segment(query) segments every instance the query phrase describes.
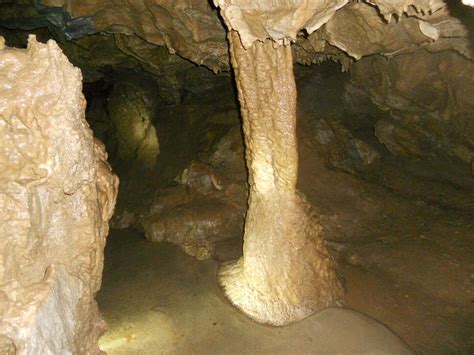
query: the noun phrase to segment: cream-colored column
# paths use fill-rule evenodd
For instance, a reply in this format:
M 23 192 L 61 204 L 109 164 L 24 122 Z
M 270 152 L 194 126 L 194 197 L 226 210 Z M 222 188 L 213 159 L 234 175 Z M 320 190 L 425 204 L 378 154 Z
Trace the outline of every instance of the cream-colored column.
M 245 227 L 243 257 L 238 261 L 225 264 L 220 268 L 218 278 L 231 302 L 251 318 L 259 322 L 277 325 L 284 325 L 308 316 L 319 310 L 339 303 L 342 297 L 342 290 L 334 270 L 334 264 L 320 235 L 321 229 L 309 204 L 296 190 L 298 162 L 296 131 L 296 88 L 294 79 L 291 46 L 278 46 L 271 40 L 257 41 L 248 49 L 244 48 L 236 31 L 230 31 L 228 35 L 233 69 L 235 74 L 242 114 L 246 148 L 246 157 L 249 173 L 250 195 Z

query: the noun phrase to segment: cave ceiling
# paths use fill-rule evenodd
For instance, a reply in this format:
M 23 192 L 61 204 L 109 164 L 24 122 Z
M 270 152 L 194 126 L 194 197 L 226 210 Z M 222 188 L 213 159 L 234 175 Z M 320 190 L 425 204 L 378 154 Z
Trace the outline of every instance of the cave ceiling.
M 353 61 L 369 55 L 379 54 L 389 57 L 412 52 L 422 48 L 432 52 L 454 50 L 466 58 L 472 59 L 469 22 L 455 15 L 454 4 L 440 0 L 369 0 L 362 2 L 343 0 L 332 1 L 326 0 L 283 0 L 267 1 L 229 0 L 150 0 L 140 1 L 106 0 L 18 0 L 14 1 L 0 1 L 0 25 L 5 28 L 31 30 L 47 27 L 55 38 L 65 43 L 72 40 L 76 42 L 87 35 L 98 34 L 112 37 L 120 51 L 134 58 L 153 71 L 158 64 L 175 65 L 181 58 L 196 64 L 204 66 L 216 72 L 229 70 L 228 49 L 225 26 L 238 31 L 244 46 L 251 46 L 254 41 L 272 37 L 277 43 L 293 41 L 296 60 L 304 64 L 315 63 L 329 58 L 341 62 L 345 70 Z M 176 54 L 180 59 L 171 61 L 160 56 L 155 47 L 166 48 L 170 54 Z M 217 5 L 221 8 L 222 17 L 218 15 Z M 95 36 L 97 42 L 100 36 Z

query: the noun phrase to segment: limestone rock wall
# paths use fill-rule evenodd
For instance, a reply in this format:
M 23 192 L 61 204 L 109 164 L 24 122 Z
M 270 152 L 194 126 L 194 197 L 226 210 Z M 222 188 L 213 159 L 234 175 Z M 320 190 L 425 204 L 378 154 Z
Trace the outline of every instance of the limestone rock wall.
M 469 8 L 457 8 L 440 0 L 429 4 L 421 1 L 414 3 L 409 2 L 397 9 L 391 4 L 374 1 L 377 8 L 362 2 L 353 2 L 336 12 L 329 22 L 306 38 L 299 38 L 294 50 L 298 61 L 309 64 L 329 58 L 340 61 L 344 69 L 351 73 L 351 82 L 346 89 L 346 100 L 348 111 L 352 111 L 355 102 L 367 100 L 386 113 L 374 126 L 375 134 L 379 140 L 392 154 L 422 158 L 433 156 L 452 156 L 472 164 L 474 154 L 472 120 L 473 64 L 473 55 L 471 43 L 472 22 L 469 26 Z M 420 11 L 428 5 L 432 11 Z M 395 21 L 390 12 L 397 16 L 400 21 Z M 367 107 L 366 114 L 370 113 L 371 108 Z
M 19 353 L 36 354 L 98 353 L 97 340 L 104 328 L 94 297 L 100 287 L 103 261 L 103 250 L 108 229 L 108 220 L 113 212 L 119 180 L 112 173 L 106 161 L 107 156 L 103 145 L 94 139 L 84 117 L 85 101 L 81 92 L 81 72 L 71 65 L 53 40 L 44 45 L 31 36 L 26 50 L 5 47 L 4 40 L 0 38 L 0 236 L 0 349 L 13 349 Z
M 453 11 L 443 2 L 433 2 L 432 11 L 416 13 L 412 7 L 408 7 L 406 12 L 395 11 L 399 20 L 396 21 L 386 13 L 386 20 L 379 15 L 384 7 L 375 7 L 363 2 L 352 2 L 334 14 L 330 21 L 307 37 L 298 36 L 295 52 L 297 61 L 305 64 L 316 63 L 329 57 L 340 62 L 346 71 L 351 64 L 365 56 L 380 55 L 390 58 L 422 49 L 432 52 L 437 52 L 445 50 L 452 50 L 471 60 L 473 56 L 470 41 L 469 15 L 467 18 L 453 16 Z M 463 10 L 457 8 L 458 12 Z
M 474 125 L 473 120 L 474 104 L 471 97 L 474 92 L 474 63 L 462 56 L 451 51 L 432 53 L 418 51 L 410 54 L 398 56 L 389 61 L 379 56 L 364 58 L 351 67 L 351 82 L 346 88 L 346 96 L 352 100 L 368 96 L 375 105 L 388 113 L 375 124 L 375 134 L 391 153 L 398 155 L 425 157 L 432 155 L 451 155 L 471 164 L 474 159 Z
M 122 81 L 115 84 L 108 99 L 108 107 L 107 111 L 113 124 L 116 135 L 117 143 L 117 153 L 118 157 L 121 161 L 133 164 L 148 169 L 152 169 L 156 164 L 157 157 L 159 153 L 159 145 L 157 133 L 154 125 L 152 122 L 156 107 L 156 98 L 145 85 L 141 86 L 138 83 Z
M 166 46 L 171 53 L 176 53 L 198 64 L 203 64 L 215 71 L 228 68 L 227 44 L 225 40 L 225 32 L 215 11 L 207 1 L 171 0 L 122 1 L 108 0 L 87 1 L 77 0 L 42 0 L 42 4 L 50 6 L 61 6 L 73 17 L 90 17 L 97 32 L 122 33 L 139 37 L 154 45 Z

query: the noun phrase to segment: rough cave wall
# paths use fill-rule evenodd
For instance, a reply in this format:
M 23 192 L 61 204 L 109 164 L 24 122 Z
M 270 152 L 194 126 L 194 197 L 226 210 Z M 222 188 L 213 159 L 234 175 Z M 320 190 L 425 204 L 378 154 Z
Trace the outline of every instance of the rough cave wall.
M 152 122 L 155 111 L 155 98 L 150 95 L 150 91 L 144 85 L 140 85 L 130 80 L 128 82 L 124 80 L 115 84 L 109 96 L 107 106 L 107 111 L 113 124 L 116 135 L 117 143 L 117 153 L 118 157 L 121 161 L 137 165 L 142 168 L 147 169 L 153 169 L 156 164 L 157 157 L 159 153 L 159 145 L 157 133 L 155 127 Z
M 119 181 L 112 173 L 106 161 L 107 156 L 103 145 L 95 140 L 84 118 L 85 102 L 82 91 L 81 71 L 71 65 L 53 40 L 41 45 L 32 35 L 26 49 L 5 48 L 4 41 L 0 36 L 0 204 L 0 348 L 0 352 L 14 352 L 34 354 L 47 353 L 98 353 L 97 340 L 104 328 L 94 297 L 100 287 L 103 262 L 103 250 L 108 229 L 108 221 L 113 212 Z
M 404 17 L 398 22 L 393 21 L 387 24 L 381 21 L 378 10 L 363 3 L 352 3 L 336 13 L 331 20 L 319 31 L 314 33 L 298 45 L 296 51 L 304 57 L 302 49 L 305 45 L 315 48 L 322 47 L 325 43 L 344 50 L 343 60 L 349 60 L 347 65 L 351 75 L 351 81 L 346 88 L 346 102 L 349 109 L 367 98 L 380 109 L 388 114 L 374 125 L 375 136 L 394 155 L 424 158 L 432 156 L 455 157 L 471 165 L 474 155 L 472 120 L 472 93 L 474 89 L 474 66 L 470 39 L 473 28 L 465 25 L 466 19 L 452 16 L 457 11 L 442 3 L 437 4 L 432 14 L 413 13 L 413 17 Z
M 248 46 L 256 39 L 271 38 L 276 41 L 297 40 L 293 47 L 297 62 L 307 64 L 329 59 L 340 61 L 344 70 L 352 69 L 353 85 L 347 89 L 349 95 L 368 95 L 375 104 L 392 116 L 376 128 L 378 138 L 394 154 L 402 154 L 420 157 L 444 153 L 470 163 L 473 155 L 472 136 L 468 118 L 471 107 L 465 99 L 452 102 L 472 89 L 472 76 L 465 73 L 472 72 L 472 9 L 454 2 L 420 0 L 355 2 L 341 1 L 283 1 L 258 1 L 260 10 L 268 14 L 266 19 L 251 11 L 253 4 L 242 1 L 217 1 L 217 6 L 226 5 L 222 16 L 232 21 L 242 35 L 244 46 Z M 26 1 L 14 8 L 5 8 L 0 15 L 0 22 L 11 28 L 34 28 L 47 26 L 54 32 L 70 38 L 78 38 L 88 33 L 106 33 L 107 40 L 98 35 L 78 39 L 76 49 L 67 54 L 78 58 L 99 52 L 115 43 L 114 55 L 95 55 L 102 66 L 122 57 L 121 64 L 131 67 L 141 66 L 161 80 L 159 86 L 169 102 L 179 102 L 177 88 L 179 84 L 175 73 L 185 66 L 183 58 L 216 71 L 229 70 L 229 60 L 224 28 L 215 9 L 206 1 L 174 1 L 148 0 L 138 4 L 122 1 L 42 0 L 41 4 Z M 440 103 L 427 105 L 426 98 L 410 89 L 400 88 L 409 76 L 411 87 L 426 88 L 426 77 L 412 74 L 411 68 L 420 67 L 421 63 L 437 73 L 437 95 L 448 87 L 451 93 L 445 98 L 450 102 L 450 109 Z M 419 112 L 424 106 L 429 113 L 414 117 L 412 107 Z M 161 45 L 178 56 L 166 56 Z M 290 10 L 294 11 L 291 22 L 284 21 Z M 390 99 L 382 99 L 378 89 L 389 95 Z M 381 57 L 377 59 L 357 60 L 373 55 Z M 298 31 L 303 27 L 310 35 L 302 35 Z M 393 58 L 397 63 L 384 62 L 384 58 Z M 378 67 L 390 74 L 381 76 Z M 283 13 L 275 10 L 283 5 Z M 369 64 L 377 61 L 377 68 Z M 468 80 L 457 80 L 461 75 Z M 124 55 L 129 57 L 124 64 Z M 395 59 L 402 54 L 404 59 Z M 87 68 L 91 65 L 82 61 Z
M 470 165 L 474 160 L 474 123 L 473 119 L 474 105 L 472 98 L 474 91 L 474 63 L 456 53 L 448 51 L 432 53 L 422 50 L 414 53 L 398 56 L 389 61 L 379 56 L 364 58 L 354 65 L 351 71 L 351 83 L 345 88 L 353 101 L 368 96 L 377 107 L 389 113 L 375 123 L 374 130 L 378 139 L 394 155 L 417 157 L 421 158 L 433 156 L 443 157 L 447 156 L 456 157 Z

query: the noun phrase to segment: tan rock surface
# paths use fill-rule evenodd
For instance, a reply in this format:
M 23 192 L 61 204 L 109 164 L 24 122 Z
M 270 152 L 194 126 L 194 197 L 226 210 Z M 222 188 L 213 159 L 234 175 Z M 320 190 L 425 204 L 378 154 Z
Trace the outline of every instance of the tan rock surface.
M 282 0 L 270 1 L 266 0 L 260 1 L 236 0 L 214 0 L 215 5 L 220 7 L 222 15 L 228 27 L 238 32 L 240 36 L 243 46 L 247 49 L 255 40 L 264 41 L 268 38 L 272 39 L 277 42 L 287 42 L 295 39 L 299 31 L 304 28 L 310 33 L 316 30 L 326 23 L 334 14 L 337 10 L 347 4 L 349 0 L 336 0 L 338 1 L 324 0 L 313 1 L 307 0 Z
M 108 229 L 108 220 L 112 215 L 119 180 L 111 173 L 103 145 L 94 139 L 84 117 L 85 101 L 81 92 L 81 72 L 71 65 L 53 40 L 41 45 L 32 35 L 26 50 L 5 47 L 0 36 L 0 235 L 0 338 L 9 339 L 10 347 L 14 346 L 19 353 L 37 354 L 42 353 L 98 353 L 97 340 L 105 325 L 99 316 L 94 296 L 100 287 L 103 261 L 103 250 Z
M 296 136 L 296 90 L 293 71 L 293 60 L 290 46 L 274 46 L 272 40 L 254 43 L 249 49 L 245 49 L 237 33 L 231 29 L 228 36 L 231 47 L 232 64 L 235 73 L 243 121 L 250 189 L 249 204 L 245 224 L 243 257 L 237 261 L 223 265 L 219 271 L 218 279 L 232 303 L 255 321 L 276 325 L 285 325 L 308 316 L 314 312 L 339 303 L 343 292 L 333 269 L 333 260 L 327 251 L 320 234 L 321 229 L 309 204 L 296 190 L 298 159 Z

